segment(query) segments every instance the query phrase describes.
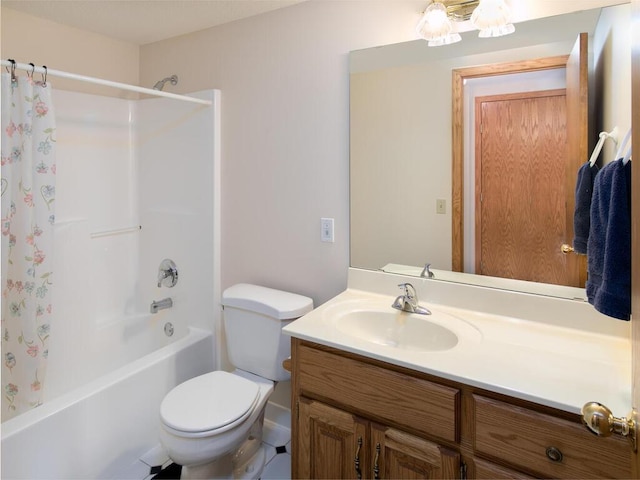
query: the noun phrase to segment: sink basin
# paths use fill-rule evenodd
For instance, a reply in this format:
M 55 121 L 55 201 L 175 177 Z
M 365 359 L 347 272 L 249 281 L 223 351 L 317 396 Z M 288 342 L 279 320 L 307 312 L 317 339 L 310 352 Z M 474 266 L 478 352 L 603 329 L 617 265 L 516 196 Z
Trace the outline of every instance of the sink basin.
M 458 336 L 451 330 L 430 320 L 430 318 L 437 318 L 443 315 L 439 313 L 427 316 L 398 311 L 364 310 L 356 310 L 343 313 L 337 318 L 334 325 L 339 332 L 374 344 L 408 350 L 428 352 L 448 350 L 458 345 Z

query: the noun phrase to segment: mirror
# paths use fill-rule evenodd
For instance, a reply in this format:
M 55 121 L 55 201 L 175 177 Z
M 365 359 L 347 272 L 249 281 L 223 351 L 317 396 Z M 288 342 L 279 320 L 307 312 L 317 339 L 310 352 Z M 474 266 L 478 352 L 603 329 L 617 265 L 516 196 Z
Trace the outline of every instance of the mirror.
M 466 264 L 463 272 L 452 272 L 452 71 L 469 67 L 569 55 L 580 32 L 589 32 L 596 87 L 591 89 L 590 100 L 594 102 L 593 145 L 600 130 L 610 131 L 616 124 L 622 136 L 631 126 L 631 92 L 630 4 L 614 6 L 549 17 L 516 24 L 516 32 L 510 36 L 480 40 L 475 32 L 462 33 L 463 42 L 443 47 L 430 47 L 422 40 L 355 51 L 350 54 L 350 238 L 350 262 L 352 267 L 420 276 L 425 264 L 430 262 L 435 279 L 476 284 L 562 297 L 585 299 L 584 289 L 572 287 L 477 275 Z M 558 78 L 544 74 L 531 81 L 535 84 L 549 80 L 553 86 L 544 88 L 558 88 Z M 616 146 L 611 142 L 602 150 L 601 159 L 612 161 Z M 464 239 L 475 236 L 465 225 Z M 467 174 L 463 182 L 474 182 Z

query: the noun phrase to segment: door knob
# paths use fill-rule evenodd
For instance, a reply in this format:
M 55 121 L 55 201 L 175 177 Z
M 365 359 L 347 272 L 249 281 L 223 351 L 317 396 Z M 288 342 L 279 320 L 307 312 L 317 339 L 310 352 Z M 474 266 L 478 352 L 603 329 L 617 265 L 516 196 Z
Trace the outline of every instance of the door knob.
M 562 244 L 561 247 L 561 252 L 564 254 L 566 254 L 574 252 L 574 248 L 567 244 Z
M 583 422 L 591 432 L 599 436 L 606 437 L 615 434 L 628 437 L 632 443 L 634 452 L 637 451 L 637 442 L 636 438 L 637 432 L 636 419 L 635 421 L 636 412 L 632 411 L 629 415 L 629 418 L 621 417 L 614 417 L 610 409 L 603 405 L 597 402 L 589 402 L 582 407 L 582 418 Z

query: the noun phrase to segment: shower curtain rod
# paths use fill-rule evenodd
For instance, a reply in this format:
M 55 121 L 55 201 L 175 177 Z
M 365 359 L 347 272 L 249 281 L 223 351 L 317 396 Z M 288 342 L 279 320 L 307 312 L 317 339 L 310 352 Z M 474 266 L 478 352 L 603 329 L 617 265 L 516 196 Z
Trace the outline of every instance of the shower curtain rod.
M 24 70 L 33 73 L 38 73 L 47 76 L 53 76 L 86 82 L 120 89 L 140 93 L 200 104 L 207 105 L 212 105 L 211 101 L 183 95 L 175 94 L 138 86 L 92 77 L 61 71 L 51 69 L 44 67 L 34 67 L 34 65 L 15 62 L 15 63 L 3 59 L 0 65 L 11 68 L 14 64 L 16 69 Z

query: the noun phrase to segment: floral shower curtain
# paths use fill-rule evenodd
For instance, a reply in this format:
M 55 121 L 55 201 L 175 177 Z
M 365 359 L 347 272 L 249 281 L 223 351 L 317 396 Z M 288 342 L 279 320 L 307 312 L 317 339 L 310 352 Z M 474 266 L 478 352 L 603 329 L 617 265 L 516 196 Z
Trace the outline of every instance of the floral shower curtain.
M 1 152 L 2 312 L 2 422 L 42 403 L 42 389 L 45 379 L 51 318 L 52 314 L 51 295 L 53 259 L 52 255 L 55 188 L 55 123 L 50 84 L 35 81 L 31 76 L 15 76 L 3 72 L 1 88 Z

